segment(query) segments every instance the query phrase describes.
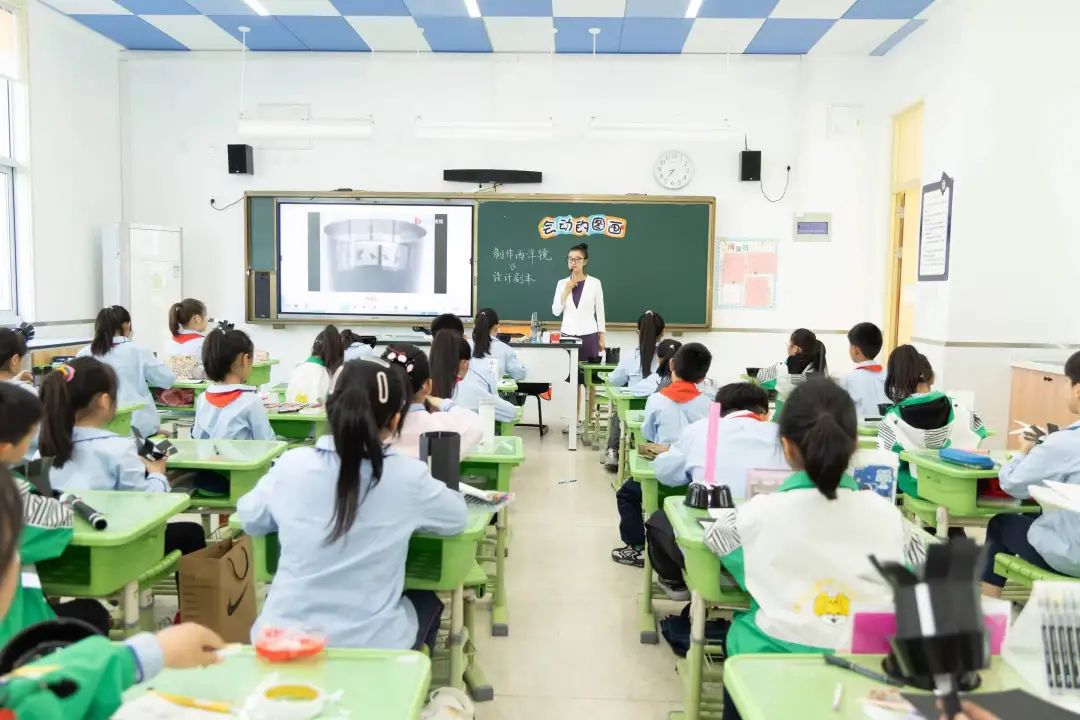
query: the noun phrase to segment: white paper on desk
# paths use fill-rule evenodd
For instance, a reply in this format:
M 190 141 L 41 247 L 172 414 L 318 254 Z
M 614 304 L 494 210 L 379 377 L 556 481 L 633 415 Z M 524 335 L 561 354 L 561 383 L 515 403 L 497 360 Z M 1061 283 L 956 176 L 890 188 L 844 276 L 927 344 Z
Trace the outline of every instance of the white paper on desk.
M 148 692 L 134 700 L 125 702 L 113 717 L 114 720 L 226 720 L 237 716 L 233 714 L 224 714 L 180 706 L 169 701 L 152 692 Z

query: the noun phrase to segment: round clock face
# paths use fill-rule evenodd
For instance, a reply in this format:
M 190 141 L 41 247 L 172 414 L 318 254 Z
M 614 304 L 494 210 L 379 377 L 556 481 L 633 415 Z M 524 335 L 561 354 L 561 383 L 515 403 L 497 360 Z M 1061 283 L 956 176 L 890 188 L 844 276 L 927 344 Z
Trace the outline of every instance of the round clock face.
M 656 162 L 654 168 L 654 177 L 661 186 L 668 189 L 680 189 L 689 184 L 693 174 L 693 167 L 689 157 L 681 152 L 673 150 L 661 155 Z

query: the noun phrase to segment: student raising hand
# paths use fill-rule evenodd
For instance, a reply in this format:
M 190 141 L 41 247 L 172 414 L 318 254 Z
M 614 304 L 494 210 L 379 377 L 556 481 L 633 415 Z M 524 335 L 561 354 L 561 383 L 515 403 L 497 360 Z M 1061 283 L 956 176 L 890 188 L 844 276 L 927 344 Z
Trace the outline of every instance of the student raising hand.
M 179 669 L 208 666 L 222 662 L 216 652 L 225 646 L 223 639 L 215 632 L 205 627 L 192 623 L 182 623 L 157 632 L 156 638 L 161 648 L 165 667 Z

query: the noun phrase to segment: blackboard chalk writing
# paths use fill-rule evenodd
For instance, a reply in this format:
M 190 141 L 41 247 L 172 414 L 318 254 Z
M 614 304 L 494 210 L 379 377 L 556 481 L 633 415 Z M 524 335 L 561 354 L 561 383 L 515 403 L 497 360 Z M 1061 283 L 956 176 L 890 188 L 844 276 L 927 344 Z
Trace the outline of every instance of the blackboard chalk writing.
M 495 271 L 492 275 L 494 284 L 500 284 L 529 286 L 537 281 L 531 273 L 515 272 L 505 272 Z
M 493 259 L 497 261 L 518 262 L 523 262 L 528 261 L 531 265 L 540 262 L 549 262 L 553 260 L 553 256 L 549 249 L 545 248 L 539 249 L 531 248 L 527 249 L 507 249 L 493 248 L 492 253 Z
M 626 233 L 627 223 L 625 218 L 597 214 L 590 216 L 546 216 L 538 223 L 538 229 L 541 239 L 547 240 L 562 235 L 586 236 L 597 235 L 606 235 L 613 238 L 624 238 Z

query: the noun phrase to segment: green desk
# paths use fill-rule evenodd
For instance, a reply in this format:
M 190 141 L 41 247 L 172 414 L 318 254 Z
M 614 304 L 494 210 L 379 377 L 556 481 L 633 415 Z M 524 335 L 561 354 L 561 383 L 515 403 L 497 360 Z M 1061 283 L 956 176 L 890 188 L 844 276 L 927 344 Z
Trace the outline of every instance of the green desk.
M 405 588 L 450 593 L 450 684 L 462 690 L 466 683 L 471 687 L 488 686 L 477 664 L 466 668 L 464 620 L 464 583 L 476 564 L 477 545 L 483 540 L 491 518 L 491 513 L 470 508 L 466 526 L 462 533 L 454 536 L 415 534 L 410 541 L 405 570 Z M 261 581 L 271 581 L 277 569 L 280 551 L 277 532 L 264 536 L 252 536 L 256 578 Z M 230 526 L 240 528 L 239 520 L 234 516 L 230 521 Z
M 598 378 L 599 373 L 609 373 L 615 370 L 618 365 L 610 364 L 579 362 L 579 368 L 582 373 L 586 394 L 586 415 L 582 435 L 583 441 L 590 446 L 598 444 L 600 436 L 600 425 L 598 393 L 603 395 L 602 400 L 606 400 L 606 391 L 603 381 Z
M 291 440 L 307 440 L 320 437 L 330 433 L 325 408 L 315 412 L 306 412 L 282 413 L 268 412 L 268 418 L 272 428 L 278 436 Z
M 857 433 L 859 437 L 870 437 L 877 438 L 879 430 L 879 426 L 876 424 L 867 424 L 860 422 L 857 428 Z
M 643 410 L 647 401 L 647 397 L 640 397 L 631 393 L 625 388 L 617 388 L 608 384 L 606 388 L 611 405 L 620 422 L 620 433 L 618 453 L 618 469 L 613 484 L 615 491 L 621 486 L 627 476 L 628 464 L 629 460 L 627 451 L 629 433 L 627 429 L 628 413 L 632 410 Z
M 673 527 L 677 543 L 684 555 L 685 563 L 684 578 L 691 593 L 691 644 L 685 660 L 676 663 L 677 669 L 683 681 L 684 693 L 684 711 L 672 716 L 692 720 L 700 720 L 703 710 L 718 715 L 722 698 L 702 698 L 703 680 L 719 684 L 721 670 L 705 666 L 705 655 L 720 655 L 722 648 L 707 645 L 705 635 L 706 606 L 718 606 L 728 609 L 745 609 L 749 607 L 749 596 L 730 579 L 724 579 L 720 559 L 704 543 L 704 531 L 698 520 L 708 518 L 708 511 L 686 507 L 681 496 L 671 496 L 664 501 L 663 508 Z
M 518 391 L 518 386 L 517 381 L 509 377 L 504 377 L 499 380 L 496 392 L 500 394 L 505 393 L 514 393 Z
M 279 364 L 279 360 L 271 358 L 265 361 L 258 361 L 253 363 L 252 370 L 246 383 L 257 388 L 270 383 L 271 379 L 271 368 Z
M 125 406 L 118 407 L 113 419 L 103 428 L 122 436 L 130 436 L 132 428 L 132 419 L 133 413 L 143 407 L 144 403 L 137 403 Z
M 834 718 L 838 720 L 862 720 L 865 716 L 861 703 L 871 689 L 886 686 L 850 671 L 825 665 L 821 655 L 774 654 L 770 655 L 741 655 L 729 658 L 724 663 L 723 682 L 744 720 L 772 720 L 776 718 Z M 978 692 L 992 692 L 1021 688 L 1032 691 L 1000 657 L 993 657 L 990 669 L 981 672 L 982 684 Z M 847 656 L 865 667 L 881 672 L 882 655 Z M 832 709 L 833 696 L 838 682 L 844 686 L 840 709 L 835 713 Z
M 365 720 L 401 720 L 417 718 L 425 703 L 431 668 L 429 659 L 419 652 L 351 649 L 329 649 L 325 655 L 307 660 L 278 664 L 269 663 L 258 658 L 251 647 L 246 647 L 237 654 L 227 657 L 222 664 L 213 667 L 182 670 L 166 670 L 151 682 L 133 687 L 124 694 L 125 700 L 133 700 L 151 688 L 208 701 L 230 702 L 238 711 L 252 691 L 269 676 L 278 674 L 282 683 L 311 683 L 329 692 L 342 690 L 342 699 L 321 717 L 336 717 L 339 710 Z
M 113 491 L 83 491 L 78 494 L 92 507 L 105 514 L 108 520 L 107 530 L 94 530 L 79 514 L 75 516 L 73 537 L 69 546 L 60 557 L 36 565 L 45 593 L 54 596 L 96 598 L 105 597 L 122 590 L 121 600 L 125 635 L 136 629 L 139 621 L 138 590 L 140 577 L 160 565 L 165 557 L 164 535 L 166 523 L 172 517 L 188 508 L 190 500 L 186 494 Z
M 902 451 L 899 459 L 908 462 L 917 478 L 918 498 L 907 495 L 903 495 L 903 509 L 906 514 L 917 518 L 926 525 L 937 528 L 939 537 L 944 537 L 950 526 L 984 527 L 994 515 L 1005 513 L 1036 513 L 1042 511 L 1038 505 L 983 506 L 978 504 L 978 481 L 998 477 L 1001 463 L 1005 460 L 1005 452 L 993 452 L 992 456 L 998 464 L 993 469 L 985 470 L 967 468 L 942 461 L 936 450 Z
M 630 453 L 629 466 L 631 477 L 638 481 L 642 488 L 643 514 L 646 520 L 655 512 L 659 510 L 661 500 L 673 496 L 684 497 L 686 486 L 674 487 L 665 486 L 658 483 L 652 462 L 644 459 L 636 451 Z M 658 637 L 653 606 L 653 597 L 658 590 L 654 587 L 651 559 L 646 546 L 644 554 L 643 585 L 642 592 L 638 599 L 639 640 L 643 644 L 658 644 Z M 631 411 L 630 416 L 640 411 Z
M 524 406 L 518 406 L 517 410 L 517 414 L 514 420 L 508 421 L 496 421 L 496 434 L 499 436 L 513 436 L 513 430 L 516 426 L 522 420 L 525 410 Z
M 224 498 L 192 496 L 192 507 L 230 510 L 234 509 L 239 498 L 254 488 L 256 484 L 268 471 L 274 459 L 287 449 L 288 443 L 280 441 L 235 440 L 177 440 L 171 442 L 179 451 L 167 459 L 167 469 L 211 470 L 226 476 L 229 481 L 230 495 Z
M 461 475 L 478 475 L 485 478 L 499 492 L 510 492 L 511 471 L 525 461 L 522 437 L 512 436 L 497 436 L 491 444 L 481 443 L 474 452 L 464 458 L 461 464 Z M 506 507 L 497 514 L 494 548 L 485 548 L 493 550 L 494 558 L 484 556 L 486 561 L 494 563 L 494 572 L 489 574 L 493 587 L 491 631 L 493 636 L 506 636 L 508 632 L 508 605 L 506 563 L 509 529 L 509 517 Z
M 628 410 L 626 420 L 626 429 L 631 435 L 634 441 L 634 447 L 637 447 L 644 439 L 642 432 L 644 421 L 644 409 L 639 410 Z

